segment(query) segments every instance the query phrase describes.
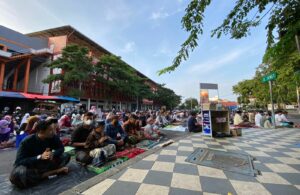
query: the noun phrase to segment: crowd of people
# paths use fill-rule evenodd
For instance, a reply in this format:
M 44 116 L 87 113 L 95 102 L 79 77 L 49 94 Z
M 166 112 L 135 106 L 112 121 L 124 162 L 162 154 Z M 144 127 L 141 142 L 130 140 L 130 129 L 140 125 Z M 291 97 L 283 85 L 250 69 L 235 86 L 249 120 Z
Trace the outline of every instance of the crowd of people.
M 83 114 L 75 113 L 65 113 L 58 119 L 56 115 L 48 115 L 44 114 L 38 115 L 27 113 L 22 114 L 21 108 L 18 106 L 12 114 L 6 113 L 0 121 L 0 140 L 1 148 L 10 147 L 17 145 L 18 149 L 13 171 L 11 172 L 10 181 L 18 187 L 23 188 L 34 185 L 43 179 L 53 175 L 64 174 L 68 172 L 66 165 L 70 161 L 70 156 L 64 152 L 64 146 L 67 145 L 74 147 L 76 161 L 83 165 L 92 164 L 96 166 L 101 165 L 115 155 L 116 151 L 121 151 L 129 147 L 135 147 L 137 143 L 143 140 L 156 140 L 162 136 L 160 129 L 173 122 L 181 121 L 187 117 L 187 113 L 172 112 L 163 110 L 157 111 L 115 112 L 101 112 L 93 107 L 87 112 Z M 70 135 L 69 139 L 62 139 L 63 135 Z M 17 113 L 20 118 L 19 122 L 16 117 Z M 21 134 L 22 141 L 18 140 Z
M 234 126 L 243 127 L 252 127 L 267 128 L 271 128 L 275 126 L 278 127 L 293 127 L 294 123 L 288 120 L 287 117 L 288 112 L 287 111 L 277 110 L 275 113 L 275 122 L 276 123 L 272 122 L 272 115 L 270 111 L 265 112 L 261 110 L 257 110 L 259 111 L 250 111 L 248 112 L 236 111 L 233 117 L 233 122 Z

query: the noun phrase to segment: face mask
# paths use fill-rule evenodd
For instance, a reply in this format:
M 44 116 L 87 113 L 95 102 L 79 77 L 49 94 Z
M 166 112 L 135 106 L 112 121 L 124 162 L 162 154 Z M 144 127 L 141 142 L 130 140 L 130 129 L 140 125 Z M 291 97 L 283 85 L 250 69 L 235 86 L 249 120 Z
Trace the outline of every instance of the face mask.
M 84 123 L 86 125 L 92 125 L 93 121 L 91 120 L 85 120 Z

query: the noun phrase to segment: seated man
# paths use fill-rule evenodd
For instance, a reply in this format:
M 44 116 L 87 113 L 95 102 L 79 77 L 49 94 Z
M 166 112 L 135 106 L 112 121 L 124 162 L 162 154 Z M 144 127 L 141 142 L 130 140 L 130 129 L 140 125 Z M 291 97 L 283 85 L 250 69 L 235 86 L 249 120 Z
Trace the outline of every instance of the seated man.
M 242 112 L 241 111 L 237 111 L 234 116 L 234 126 L 245 127 L 252 127 L 251 123 L 249 122 L 247 122 L 243 121 L 242 117 L 241 116 Z
M 68 168 L 64 166 L 69 162 L 70 158 L 68 154 L 64 153 L 64 147 L 59 138 L 55 133 L 54 125 L 58 121 L 55 119 L 50 119 L 45 121 L 39 121 L 36 127 L 37 133 L 29 136 L 24 139 L 21 143 L 17 153 L 16 160 L 10 178 L 11 183 L 15 184 L 18 188 L 25 188 L 30 186 L 35 185 L 43 179 L 47 178 L 50 176 L 64 173 L 68 173 Z
M 106 161 L 106 159 L 113 156 L 116 152 L 116 146 L 113 144 L 109 144 L 107 143 L 108 137 L 104 134 L 105 122 L 103 121 L 99 121 L 101 122 L 96 122 L 95 128 L 89 135 L 86 141 L 85 146 L 89 151 L 89 154 L 92 159 L 93 157 L 93 162 L 92 162 L 94 166 L 98 166 L 102 164 Z
M 135 117 L 136 117 L 135 115 L 131 115 L 128 120 L 124 122 L 122 126 L 125 131 L 126 132 L 128 136 L 128 140 L 130 144 L 134 144 L 133 145 L 137 143 L 141 140 L 142 140 L 142 136 L 139 130 L 139 125 L 136 120 Z
M 88 152 L 89 152 L 85 147 L 86 142 L 87 138 L 92 131 L 94 127 L 93 125 L 94 119 L 94 114 L 90 112 L 85 113 L 83 119 L 83 124 L 79 125 L 73 132 L 71 136 L 71 146 L 75 147 L 76 155 L 76 160 L 81 163 L 84 164 L 88 164 L 90 163 L 92 159 L 89 156 Z
M 158 129 L 158 127 L 153 125 L 154 123 L 154 119 L 152 118 L 148 118 L 147 120 L 147 124 L 144 128 L 144 135 L 146 139 L 150 139 L 150 140 L 159 138 L 160 132 Z
M 287 111 L 283 111 L 281 117 L 283 125 L 283 126 L 288 127 L 293 127 L 294 123 L 288 120 L 286 116 L 287 116 L 288 112 Z
M 198 123 L 196 119 L 196 114 L 197 116 L 196 112 L 191 112 L 190 117 L 188 119 L 188 128 L 189 132 L 199 132 L 203 129 L 201 129 L 201 125 L 199 124 Z
M 286 117 L 281 110 L 279 110 L 275 112 L 275 125 L 278 126 L 287 127 L 291 127 L 293 126 L 293 122 L 288 121 Z
M 113 116 L 112 119 L 111 123 L 107 124 L 105 130 L 105 135 L 109 136 L 108 137 L 108 143 L 116 145 L 118 149 L 122 149 L 122 146 L 124 146 L 126 142 L 127 144 L 128 139 L 127 135 L 119 123 L 119 119 L 118 116 Z

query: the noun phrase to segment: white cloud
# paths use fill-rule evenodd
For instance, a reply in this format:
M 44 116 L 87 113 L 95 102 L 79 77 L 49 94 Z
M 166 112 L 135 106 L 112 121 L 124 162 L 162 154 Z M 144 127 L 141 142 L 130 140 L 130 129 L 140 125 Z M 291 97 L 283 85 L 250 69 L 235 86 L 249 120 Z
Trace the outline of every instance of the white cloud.
M 228 64 L 238 59 L 239 58 L 251 49 L 252 47 L 250 48 L 240 49 L 236 49 L 225 54 L 221 56 L 213 56 L 212 59 L 207 60 L 202 63 L 192 65 L 188 68 L 187 72 L 190 74 L 201 74 L 201 75 L 209 73 L 225 66 L 226 66 L 230 65 Z
M 170 57 L 174 57 L 174 51 L 172 49 L 171 45 L 167 40 L 163 40 L 156 51 L 153 55 L 155 57 L 162 57 L 160 56 L 166 57 L 164 56 Z
M 151 13 L 150 19 L 152 20 L 156 20 L 163 19 L 167 18 L 181 12 L 185 9 L 183 8 L 178 8 L 174 11 L 169 11 L 171 12 L 164 11 L 164 8 L 162 8 L 158 11 L 155 11 Z
M 129 42 L 127 42 L 124 47 L 121 51 L 125 53 L 129 53 L 135 51 L 136 46 L 135 42 L 131 41 Z
M 12 0 L 10 1 L 1 1 L 0 4 L 1 11 L 0 12 L 0 24 L 7 27 L 22 33 L 34 32 L 32 31 L 39 29 L 43 26 L 57 26 L 64 25 L 65 23 L 43 4 L 41 2 L 33 0 L 31 1 L 22 1 Z M 35 11 L 28 11 L 28 9 L 33 10 Z
M 153 12 L 150 17 L 150 19 L 154 20 L 166 18 L 170 16 L 170 14 L 166 12 L 163 12 L 159 11 L 157 12 Z

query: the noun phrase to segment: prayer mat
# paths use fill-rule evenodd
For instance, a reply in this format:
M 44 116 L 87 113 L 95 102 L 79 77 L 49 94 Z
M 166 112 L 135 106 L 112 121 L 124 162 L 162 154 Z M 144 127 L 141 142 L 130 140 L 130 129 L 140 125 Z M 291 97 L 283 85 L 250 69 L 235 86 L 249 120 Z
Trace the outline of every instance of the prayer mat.
M 123 157 L 133 158 L 138 155 L 144 152 L 145 152 L 145 150 L 140 148 L 132 148 L 130 149 L 126 149 L 122 151 L 116 153 L 116 157 L 118 158 Z
M 183 132 L 187 131 L 187 128 L 182 126 L 169 125 L 163 128 L 162 129 L 162 130 L 171 131 L 178 131 Z
M 75 156 L 75 148 L 70 146 L 65 146 L 64 148 L 64 152 L 67 153 L 68 153 L 72 156 Z
M 158 141 L 148 140 L 143 140 L 141 141 L 137 144 L 135 145 L 139 148 L 146 149 L 150 149 L 154 147 L 156 145 L 160 143 Z
M 128 157 L 123 157 L 119 158 L 114 161 L 112 161 L 100 167 L 97 167 L 90 165 L 87 166 L 87 169 L 92 172 L 98 174 L 100 174 L 114 167 L 116 167 L 129 159 Z
M 254 158 L 249 155 L 240 153 L 228 152 L 218 150 L 214 150 L 205 148 L 197 148 L 193 153 L 189 155 L 187 159 L 185 161 L 191 163 L 215 168 L 246 175 L 255 176 L 260 173 L 258 171 L 254 169 L 254 164 L 253 162 Z

